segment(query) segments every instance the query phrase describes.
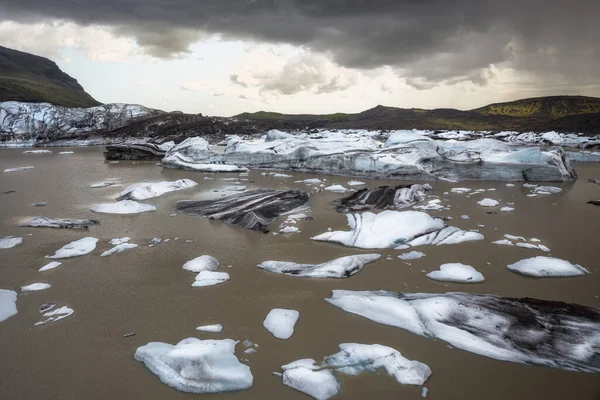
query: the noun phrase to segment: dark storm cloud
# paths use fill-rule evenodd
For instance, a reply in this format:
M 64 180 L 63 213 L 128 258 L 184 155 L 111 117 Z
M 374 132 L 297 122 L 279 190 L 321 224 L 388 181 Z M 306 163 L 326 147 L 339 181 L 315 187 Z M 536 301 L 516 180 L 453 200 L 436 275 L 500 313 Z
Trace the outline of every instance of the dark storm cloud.
M 389 65 L 416 87 L 426 88 L 441 82 L 471 81 L 483 85 L 491 74 L 488 66 L 505 62 L 518 70 L 561 74 L 568 80 L 597 83 L 600 78 L 598 40 L 600 29 L 597 19 L 600 14 L 600 1 L 593 0 L 273 0 L 19 0 L 0 2 L 0 20 L 30 22 L 51 19 L 70 20 L 82 25 L 101 24 L 113 27 L 117 34 L 135 37 L 139 45 L 153 56 L 166 58 L 187 52 L 189 45 L 205 34 L 219 33 L 224 37 L 293 44 L 330 55 L 337 63 L 349 68 L 371 68 Z

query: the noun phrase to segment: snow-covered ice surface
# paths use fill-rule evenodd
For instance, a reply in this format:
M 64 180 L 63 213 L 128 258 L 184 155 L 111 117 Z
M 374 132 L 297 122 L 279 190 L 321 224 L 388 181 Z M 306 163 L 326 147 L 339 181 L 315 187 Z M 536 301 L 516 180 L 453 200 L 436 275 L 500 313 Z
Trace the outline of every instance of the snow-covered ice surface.
M 421 293 L 413 294 L 382 291 L 356 291 L 334 290 L 331 298 L 326 301 L 348 312 L 359 315 L 382 324 L 398 327 L 428 338 L 443 340 L 457 348 L 499 360 L 585 372 L 600 372 L 600 366 L 597 361 L 597 350 L 600 345 L 600 310 L 579 305 L 525 298 L 509 298 L 491 295 L 464 293 L 429 294 Z
M 271 129 L 267 134 L 264 141 L 247 141 L 235 136 L 229 139 L 224 153 L 213 152 L 203 138 L 190 138 L 170 150 L 162 161 L 165 165 L 193 169 L 197 165 L 209 166 L 265 168 L 282 170 L 362 176 L 374 176 L 418 180 L 442 180 L 559 181 L 573 181 L 576 175 L 562 149 L 557 147 L 548 149 L 519 146 L 492 139 L 479 139 L 465 142 L 436 140 L 408 131 L 398 131 L 390 135 L 383 148 L 371 136 L 358 132 L 320 132 L 318 138 L 306 133 L 292 135 Z
M 222 331 L 223 330 L 223 326 L 220 324 L 214 324 L 212 325 L 206 325 L 197 327 L 196 330 L 204 332 L 214 333 L 218 333 Z
M 206 271 L 202 271 L 196 276 L 195 281 L 192 285 L 192 287 L 201 287 L 217 285 L 225 282 L 229 280 L 230 278 L 229 274 L 225 272 Z
M 25 292 L 32 291 L 39 291 L 47 289 L 51 287 L 51 285 L 47 283 L 34 283 L 29 285 L 23 286 L 21 286 L 21 291 Z
M 0 249 L 8 249 L 22 244 L 23 242 L 23 238 L 21 237 L 7 236 L 2 236 L 4 237 L 0 237 Z
M 590 273 L 587 269 L 577 264 L 573 264 L 564 260 L 551 257 L 539 256 L 521 260 L 513 264 L 507 265 L 507 268 L 512 271 L 523 275 L 537 278 L 550 277 L 564 277 L 585 275 Z
M 58 259 L 75 257 L 84 255 L 90 253 L 95 249 L 99 239 L 92 237 L 86 237 L 70 243 L 57 250 L 53 256 L 47 256 L 47 258 Z
M 0 322 L 4 321 L 17 313 L 17 308 L 16 304 L 17 298 L 17 293 L 12 290 L 0 289 Z
M 103 252 L 100 256 L 102 257 L 109 256 L 113 254 L 120 253 L 126 250 L 132 249 L 138 247 L 138 245 L 137 244 L 127 243 L 121 243 L 108 250 Z
M 26 166 L 24 167 L 19 167 L 6 169 L 2 172 L 8 173 L 9 172 L 15 172 L 24 171 L 32 169 L 34 169 L 34 166 Z
M 44 266 L 39 269 L 40 272 L 50 270 L 56 268 L 61 265 L 62 265 L 62 263 L 57 261 L 53 261 Z
M 477 202 L 480 205 L 484 207 L 495 207 L 499 205 L 499 202 L 496 200 L 488 198 L 485 198 Z
M 219 261 L 215 258 L 209 255 L 202 255 L 195 258 L 185 263 L 182 268 L 189 271 L 198 273 L 202 271 L 214 271 L 218 270 L 220 265 Z
M 98 204 L 94 205 L 91 209 L 92 211 L 100 213 L 117 214 L 133 214 L 147 212 L 156 210 L 156 206 L 141 203 L 131 200 L 123 200 L 113 203 L 108 203 Z
M 412 251 L 404 253 L 403 253 L 397 256 L 401 259 L 404 260 L 411 260 L 418 259 L 424 256 L 425 256 L 425 254 L 421 252 L 417 251 Z
M 342 389 L 337 377 L 338 374 L 357 375 L 367 372 L 374 373 L 382 371 L 402 384 L 423 385 L 433 371 L 425 364 L 403 357 L 401 353 L 391 347 L 375 344 L 344 343 L 339 345 L 341 352 L 325 357 L 319 365 L 312 359 L 301 359 L 285 365 L 281 367 L 283 371 L 282 378 L 284 384 L 294 389 L 302 392 L 318 400 L 326 400 L 338 394 Z
M 236 341 L 230 339 L 216 340 L 202 340 L 195 338 L 187 338 L 174 345 L 160 342 L 151 342 L 137 349 L 134 356 L 136 360 L 144 363 L 148 369 L 158 376 L 161 381 L 167 385 L 184 392 L 195 393 L 217 393 L 244 390 L 250 388 L 253 383 L 253 376 L 249 367 L 241 363 L 235 355 Z
M 295 310 L 275 308 L 268 313 L 262 325 L 277 338 L 284 340 L 288 339 L 293 335 L 295 326 L 299 318 L 299 312 Z
M 431 272 L 426 275 L 428 278 L 440 281 L 444 281 L 462 283 L 475 283 L 484 281 L 483 275 L 471 266 L 460 263 L 447 263 L 440 266 L 440 270 Z
M 198 185 L 198 183 L 189 179 L 181 179 L 171 182 L 165 181 L 153 183 L 144 182 L 131 185 L 125 188 L 120 194 L 119 200 L 139 200 L 137 201 L 158 197 L 166 193 L 187 189 Z
M 63 307 L 57 308 L 47 312 L 43 313 L 43 317 L 48 317 L 44 320 L 33 324 L 36 326 L 54 322 L 61 320 L 68 317 L 74 313 L 74 311 L 71 307 L 64 306 Z
M 454 227 L 446 227 L 442 219 L 434 218 L 423 212 L 413 211 L 395 211 L 387 210 L 377 214 L 366 212 L 359 214 L 346 214 L 351 231 L 340 231 L 326 232 L 312 238 L 314 240 L 338 243 L 351 247 L 370 249 L 397 248 L 401 246 L 435 245 L 454 244 L 463 242 L 484 239 L 483 235 L 476 232 L 464 231 Z
M 292 262 L 276 261 L 265 261 L 258 265 L 258 267 L 269 271 L 292 276 L 318 278 L 346 278 L 353 275 L 361 270 L 366 264 L 377 261 L 382 256 L 379 254 L 362 254 L 342 257 L 320 264 L 300 264 Z

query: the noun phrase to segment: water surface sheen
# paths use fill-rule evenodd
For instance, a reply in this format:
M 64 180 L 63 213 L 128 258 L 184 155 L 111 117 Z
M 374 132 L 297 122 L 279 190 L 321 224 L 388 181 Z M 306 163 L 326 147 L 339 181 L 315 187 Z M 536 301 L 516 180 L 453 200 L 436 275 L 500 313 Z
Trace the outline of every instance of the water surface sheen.
M 170 216 L 177 200 L 219 197 L 211 190 L 230 184 L 222 180 L 239 174 L 210 175 L 156 166 L 154 162 L 105 164 L 100 148 L 53 149 L 53 154 L 23 154 L 23 148 L 0 151 L 0 170 L 33 164 L 34 170 L 0 174 L 0 192 L 12 190 L 16 193 L 0 194 L 0 235 L 24 236 L 23 245 L 0 252 L 0 288 L 18 290 L 20 286 L 40 281 L 52 284 L 50 289 L 18 296 L 18 314 L 0 324 L 0 399 L 192 399 L 200 396 L 183 393 L 162 384 L 157 377 L 132 357 L 137 347 L 154 340 L 173 344 L 186 337 L 248 339 L 260 345 L 256 354 L 244 354 L 241 342 L 236 348 L 238 357 L 247 359 L 255 379 L 253 388 L 242 392 L 201 396 L 205 399 L 302 399 L 306 396 L 283 385 L 272 373 L 288 362 L 303 358 L 321 359 L 338 351 L 338 344 L 346 342 L 377 343 L 398 349 L 405 357 L 427 363 L 434 373 L 426 383 L 431 399 L 600 399 L 599 376 L 502 362 L 448 347 L 445 342 L 423 338 L 400 329 L 381 325 L 345 312 L 324 302 L 333 289 L 432 292 L 463 291 L 566 301 L 600 308 L 600 277 L 598 269 L 598 235 L 600 208 L 585 203 L 600 198 L 600 186 L 585 182 L 591 177 L 600 178 L 600 164 L 578 165 L 579 181 L 559 185 L 564 191 L 550 196 L 526 197 L 530 189 L 498 182 L 432 182 L 437 196 L 453 187 L 497 188 L 482 195 L 449 194 L 451 209 L 430 214 L 454 217 L 450 224 L 465 229 L 480 229 L 486 240 L 449 246 L 422 246 L 415 249 L 427 254 L 422 259 L 406 262 L 395 258 L 401 251 L 381 250 L 382 258 L 349 279 L 302 279 L 261 271 L 255 266 L 266 259 L 316 263 L 347 255 L 373 252 L 313 241 L 309 238 L 330 228 L 346 229 L 346 217 L 334 211 L 329 203 L 342 195 L 325 192 L 311 196 L 313 221 L 298 221 L 301 233 L 290 235 L 263 234 L 193 216 Z M 119 177 L 124 184 L 185 178 L 196 180 L 200 186 L 144 201 L 157 206 L 158 211 L 128 216 L 96 214 L 88 210 L 93 203 L 112 201 L 122 188 L 89 189 L 89 184 Z M 547 254 L 541 251 L 491 244 L 505 233 L 541 239 L 554 256 L 585 266 L 593 275 L 563 279 L 531 279 L 509 272 L 505 266 L 524 258 Z M 343 376 L 341 399 L 363 399 L 374 395 L 379 399 L 420 399 L 420 387 L 401 385 L 384 375 Z M 215 256 L 232 279 L 215 287 L 191 288 L 195 275 L 181 268 L 185 262 L 203 254 Z M 472 285 L 438 282 L 424 277 L 427 273 L 450 261 L 472 265 L 485 276 L 485 282 Z M 56 270 L 37 272 L 48 260 L 44 256 L 85 235 L 101 239 L 93 254 L 66 260 Z M 299 310 L 300 318 L 293 336 L 285 341 L 276 339 L 261 326 L 265 316 L 274 307 Z M 101 224 L 86 231 L 26 228 L 16 226 L 24 219 L 39 215 L 55 217 L 100 219 Z M 295 173 L 293 178 L 262 177 L 259 171 L 251 171 L 249 188 L 311 188 L 292 181 L 315 176 Z M 33 327 L 41 318 L 37 308 L 47 301 L 72 307 L 76 314 L 56 323 Z M 475 202 L 484 196 L 515 204 L 516 212 L 491 215 Z M 109 239 L 130 236 L 138 248 L 107 257 L 98 255 L 111 247 Z M 221 323 L 225 329 L 219 334 L 198 332 L 196 326 Z M 320 175 L 330 184 L 345 184 L 350 178 Z M 172 239 L 151 248 L 147 244 L 153 237 Z M 371 187 L 396 182 L 362 179 Z M 48 202 L 47 207 L 33 208 L 32 202 Z M 56 154 L 67 149 L 76 152 L 70 156 Z M 271 226 L 276 229 L 285 216 Z M 124 338 L 131 331 L 137 336 Z M 459 218 L 467 213 L 469 220 Z

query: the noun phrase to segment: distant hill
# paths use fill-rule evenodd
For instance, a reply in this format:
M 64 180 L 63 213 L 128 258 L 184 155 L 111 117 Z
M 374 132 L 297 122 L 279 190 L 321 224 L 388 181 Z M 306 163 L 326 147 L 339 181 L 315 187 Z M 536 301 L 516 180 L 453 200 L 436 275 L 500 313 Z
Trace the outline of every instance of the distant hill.
M 592 135 L 600 134 L 600 98 L 577 96 L 553 96 L 537 98 L 525 99 L 510 102 L 493 104 L 473 110 L 465 111 L 453 109 L 408 109 L 380 106 L 355 114 L 335 114 L 317 115 L 301 114 L 295 115 L 264 112 L 238 114 L 236 118 L 264 123 L 271 120 L 275 126 L 283 122 L 310 127 L 369 129 L 416 129 L 439 130 L 482 130 L 495 131 L 512 130 L 521 132 L 530 131 L 538 132 L 555 130 L 563 132 L 574 132 Z
M 89 95 L 77 81 L 64 72 L 51 60 L 41 57 L 0 46 L 0 101 L 45 102 L 68 107 L 89 107 L 101 104 Z

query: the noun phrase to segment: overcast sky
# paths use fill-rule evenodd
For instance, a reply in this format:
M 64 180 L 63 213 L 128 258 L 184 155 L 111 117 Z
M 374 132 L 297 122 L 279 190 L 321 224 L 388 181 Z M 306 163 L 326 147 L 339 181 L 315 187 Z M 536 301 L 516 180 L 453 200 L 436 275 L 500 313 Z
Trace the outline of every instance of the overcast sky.
M 468 109 L 494 102 L 544 95 L 576 94 L 600 96 L 600 23 L 600 1 L 595 0 L 173 0 L 20 0 L 0 2 L 0 45 L 48 57 L 80 82 L 91 95 L 103 102 L 130 102 L 163 109 L 226 116 L 246 111 L 270 110 L 291 113 L 357 112 L 381 104 L 393 106 L 426 108 L 445 107 Z

